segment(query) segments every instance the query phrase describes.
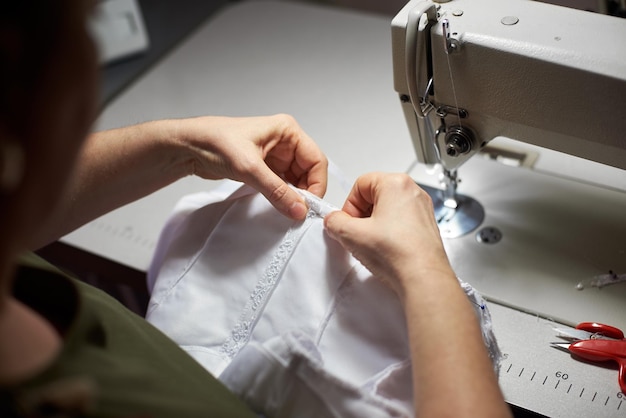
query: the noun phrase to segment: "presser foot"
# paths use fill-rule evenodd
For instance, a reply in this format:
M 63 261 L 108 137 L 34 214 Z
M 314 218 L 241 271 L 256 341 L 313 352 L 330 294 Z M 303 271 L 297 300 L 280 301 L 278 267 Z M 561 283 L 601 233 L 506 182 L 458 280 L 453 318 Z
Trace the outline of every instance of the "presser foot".
M 433 202 L 435 217 L 439 226 L 440 231 L 442 238 L 457 238 L 473 231 L 483 222 L 485 214 L 482 205 L 477 201 L 469 196 L 458 194 L 455 196 L 456 204 L 456 208 L 452 207 L 444 201 L 443 191 L 433 187 L 420 185 L 430 196 Z

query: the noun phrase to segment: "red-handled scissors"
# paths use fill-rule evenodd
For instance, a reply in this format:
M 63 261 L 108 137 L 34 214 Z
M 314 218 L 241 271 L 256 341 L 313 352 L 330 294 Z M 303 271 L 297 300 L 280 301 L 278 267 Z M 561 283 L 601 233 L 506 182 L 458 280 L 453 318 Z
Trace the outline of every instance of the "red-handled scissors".
M 571 341 L 571 343 L 552 343 L 552 346 L 569 351 L 571 353 L 584 359 L 595 362 L 613 361 L 617 363 L 619 368 L 618 376 L 620 388 L 623 393 L 626 393 L 626 341 L 623 332 L 619 329 L 608 325 L 591 322 L 585 322 L 577 325 L 575 329 L 567 328 L 555 328 L 558 336 Z

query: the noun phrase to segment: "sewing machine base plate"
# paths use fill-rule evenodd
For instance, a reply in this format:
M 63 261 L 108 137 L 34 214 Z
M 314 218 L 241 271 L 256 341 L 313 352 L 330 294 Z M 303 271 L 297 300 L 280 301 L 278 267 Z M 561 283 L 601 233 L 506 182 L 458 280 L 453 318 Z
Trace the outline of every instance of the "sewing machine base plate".
M 446 206 L 442 197 L 442 190 L 432 187 L 419 184 L 432 198 L 436 218 L 443 238 L 456 238 L 467 234 L 473 231 L 483 222 L 485 215 L 482 205 L 476 200 L 469 196 L 463 195 L 456 195 L 457 208 L 451 208 Z

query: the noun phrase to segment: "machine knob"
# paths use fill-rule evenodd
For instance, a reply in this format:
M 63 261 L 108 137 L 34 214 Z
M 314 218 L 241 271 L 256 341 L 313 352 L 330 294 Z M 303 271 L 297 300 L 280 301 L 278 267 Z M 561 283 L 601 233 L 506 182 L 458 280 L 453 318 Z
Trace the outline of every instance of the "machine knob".
M 474 137 L 472 131 L 468 128 L 460 126 L 452 126 L 447 130 L 445 138 L 446 148 L 446 154 L 451 157 L 457 157 L 466 154 L 470 152 L 474 143 Z

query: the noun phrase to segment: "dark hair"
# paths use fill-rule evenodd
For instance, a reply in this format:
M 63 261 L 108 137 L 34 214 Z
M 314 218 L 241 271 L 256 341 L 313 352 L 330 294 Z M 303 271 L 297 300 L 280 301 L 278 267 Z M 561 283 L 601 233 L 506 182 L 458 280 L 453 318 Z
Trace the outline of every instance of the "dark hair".
M 0 15 L 0 116 L 9 121 L 19 119 L 19 113 L 24 101 L 32 97 L 30 93 L 39 87 L 43 70 L 52 57 L 56 44 L 59 40 L 59 34 L 65 24 L 67 8 L 71 6 L 67 0 L 10 0 L 3 5 Z

